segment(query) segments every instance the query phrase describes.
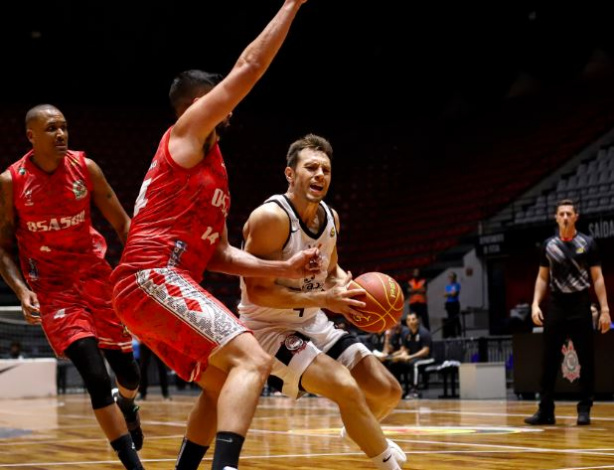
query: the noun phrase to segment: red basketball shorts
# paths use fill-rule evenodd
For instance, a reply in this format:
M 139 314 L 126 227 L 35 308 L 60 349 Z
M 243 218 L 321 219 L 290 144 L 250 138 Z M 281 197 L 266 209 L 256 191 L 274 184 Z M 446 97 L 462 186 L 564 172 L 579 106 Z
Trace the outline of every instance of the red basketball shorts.
M 206 369 L 209 357 L 239 334 L 250 331 L 219 301 L 197 283 L 193 279 L 187 271 L 171 268 L 156 268 L 143 270 L 121 277 L 115 284 L 113 302 L 117 313 L 123 322 L 135 336 L 146 343 L 167 365 L 186 381 L 199 381 L 202 372 Z
M 105 349 L 119 349 L 125 352 L 132 351 L 132 339 L 130 334 L 122 324 L 112 308 L 112 286 L 109 280 L 111 269 L 107 262 L 81 271 L 82 277 L 76 277 L 72 285 L 65 284 L 56 286 L 49 284 L 42 286 L 34 286 L 40 304 L 42 323 L 43 328 L 50 344 L 57 356 L 62 357 L 66 348 L 76 340 L 87 337 L 94 337 L 98 339 L 99 347 Z

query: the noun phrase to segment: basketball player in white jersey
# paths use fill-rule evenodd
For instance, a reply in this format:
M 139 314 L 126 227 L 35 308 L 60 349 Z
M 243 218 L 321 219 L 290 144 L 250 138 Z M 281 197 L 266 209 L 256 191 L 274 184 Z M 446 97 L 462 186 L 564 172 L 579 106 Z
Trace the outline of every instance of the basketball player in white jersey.
M 289 148 L 285 173 L 289 185 L 286 194 L 273 196 L 251 213 L 243 229 L 246 251 L 261 258 L 272 260 L 284 260 L 306 247 L 320 247 L 322 270 L 318 275 L 298 280 L 275 278 L 245 278 L 241 279 L 242 297 L 239 310 L 242 320 L 253 332 L 265 350 L 274 357 L 272 380 L 276 381 L 284 394 L 296 399 L 307 392 L 327 397 L 339 406 L 346 432 L 380 469 L 399 469 L 407 457 L 398 446 L 384 437 L 379 422 L 395 408 L 401 397 L 401 387 L 397 381 L 363 344 L 343 330 L 335 328 L 321 308 L 345 315 L 355 312 L 354 308 L 364 307 L 364 303 L 352 298 L 365 292 L 361 289 L 347 288 L 352 276 L 338 266 L 336 244 L 339 227 L 338 215 L 323 202 L 330 184 L 332 148 L 327 139 L 311 134 L 294 142 Z

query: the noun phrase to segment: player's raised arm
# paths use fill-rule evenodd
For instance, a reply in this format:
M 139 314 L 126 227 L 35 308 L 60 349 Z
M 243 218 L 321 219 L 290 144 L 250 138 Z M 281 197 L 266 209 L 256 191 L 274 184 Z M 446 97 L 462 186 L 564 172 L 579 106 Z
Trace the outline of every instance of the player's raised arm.
M 207 94 L 184 105 L 179 112 L 180 116 L 172 131 L 169 143 L 169 150 L 174 161 L 184 168 L 192 168 L 204 157 L 203 149 L 207 140 L 216 126 L 226 118 L 249 92 L 266 71 L 283 43 L 299 8 L 307 0 L 286 0 L 281 8 L 255 40 L 246 47 L 227 76 Z

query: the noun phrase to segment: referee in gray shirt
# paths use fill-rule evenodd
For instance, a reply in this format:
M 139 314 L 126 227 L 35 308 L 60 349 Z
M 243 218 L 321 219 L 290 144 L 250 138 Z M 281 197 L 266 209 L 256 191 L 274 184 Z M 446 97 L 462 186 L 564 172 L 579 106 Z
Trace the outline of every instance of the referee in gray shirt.
M 601 309 L 601 316 L 599 320 L 599 330 L 603 333 L 608 332 L 611 323 L 604 280 L 597 246 L 593 238 L 577 231 L 576 224 L 579 215 L 572 200 L 562 200 L 557 205 L 555 217 L 558 227 L 558 234 L 547 239 L 543 244 L 539 270 L 535 286 L 532 308 L 532 319 L 535 324 L 543 327 L 544 346 L 543 350 L 540 401 L 538 411 L 532 416 L 525 419 L 525 423 L 533 425 L 555 424 L 554 403 L 554 389 L 557 373 L 561 364 L 561 352 L 562 346 L 568 337 L 572 340 L 581 366 L 579 379 L 581 396 L 577 408 L 578 414 L 577 425 L 590 425 L 590 411 L 593 402 L 594 386 L 594 334 L 590 304 L 590 284 L 591 278 Z M 545 316 L 539 306 L 546 293 L 548 286 L 550 291 L 550 304 Z

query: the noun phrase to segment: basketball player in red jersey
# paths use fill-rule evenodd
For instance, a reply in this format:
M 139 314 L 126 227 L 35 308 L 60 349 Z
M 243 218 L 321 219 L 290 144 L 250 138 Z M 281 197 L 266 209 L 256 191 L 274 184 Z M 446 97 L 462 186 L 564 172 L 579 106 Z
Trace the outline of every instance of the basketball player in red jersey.
M 117 232 L 121 240 L 125 241 L 130 221 L 98 165 L 86 157 L 83 152 L 68 150 L 67 120 L 56 107 L 46 104 L 31 108 L 26 115 L 27 137 L 33 149 L 0 175 L 0 274 L 20 299 L 25 319 L 31 324 L 41 324 L 56 355 L 68 357 L 78 370 L 89 393 L 95 417 L 126 469 L 143 469 L 136 452 L 142 445 L 143 437 L 134 400 L 139 386 L 139 370 L 132 353 L 131 338 L 114 313 L 111 302 L 112 288 L 109 279 L 111 268 L 105 259 L 106 241 L 92 226 L 90 210 L 92 201 Z M 116 375 L 119 394 L 117 405 L 112 395 L 112 384 L 105 365 L 103 353 Z M 21 270 L 11 256 L 16 242 Z
M 243 229 L 246 251 L 267 260 L 284 260 L 308 246 L 319 246 L 322 271 L 308 278 L 293 280 L 276 277 L 246 277 L 241 280 L 242 296 L 239 306 L 240 317 L 253 332 L 266 352 L 274 356 L 271 381 L 285 394 L 296 400 L 306 392 L 324 396 L 338 404 L 346 431 L 378 468 L 384 470 L 398 470 L 406 460 L 406 456 L 397 444 L 385 438 L 378 421 L 389 415 L 399 402 L 402 391 L 399 383 L 380 361 L 356 337 L 336 328 L 322 309 L 346 315 L 359 313 L 354 308 L 364 308 L 365 304 L 354 297 L 365 293 L 363 289 L 348 288 L 352 276 L 338 265 L 337 240 L 339 229 L 339 215 L 324 202 L 331 180 L 333 149 L 328 140 L 316 135 L 310 134 L 290 144 L 285 172 L 288 188 L 285 194 L 272 196 L 251 213 Z
M 214 438 L 215 446 L 212 469 L 217 470 L 238 468 L 239 455 L 272 361 L 246 327 L 220 302 L 200 286 L 205 269 L 237 275 L 260 275 L 299 278 L 319 269 L 318 249 L 305 250 L 286 262 L 261 260 L 228 244 L 226 220 L 230 206 L 227 174 L 218 142 L 217 126 L 222 124 L 265 72 L 280 48 L 299 9 L 306 0 L 287 0 L 257 38 L 245 49 L 228 75 L 218 83 L 218 77 L 199 70 L 184 71 L 174 81 L 170 90 L 170 100 L 179 119 L 163 136 L 143 183 L 135 207 L 132 224 L 120 264 L 113 273 L 115 309 L 123 322 L 184 380 L 196 382 L 203 390 L 188 419 L 186 435 L 182 444 L 176 466 L 178 470 L 196 469 Z

